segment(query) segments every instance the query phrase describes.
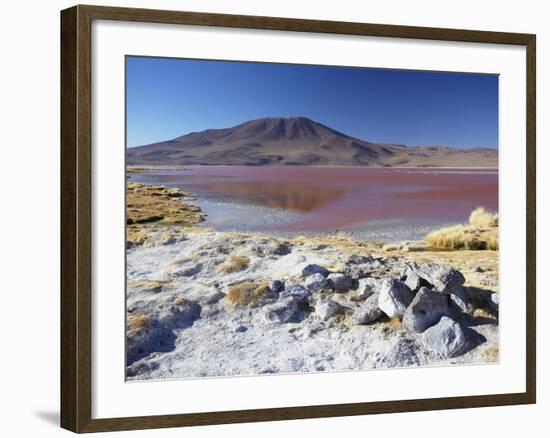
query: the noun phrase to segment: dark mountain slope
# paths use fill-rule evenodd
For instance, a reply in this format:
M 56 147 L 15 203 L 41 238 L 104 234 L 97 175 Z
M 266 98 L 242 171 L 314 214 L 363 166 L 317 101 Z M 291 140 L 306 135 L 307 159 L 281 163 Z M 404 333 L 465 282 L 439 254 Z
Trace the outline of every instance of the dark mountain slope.
M 437 147 L 411 148 L 402 145 L 378 144 L 354 138 L 304 117 L 291 117 L 289 118 L 270 118 L 254 120 L 226 129 L 213 129 L 187 134 L 168 141 L 127 149 L 127 163 L 131 165 L 346 165 L 369 166 L 435 166 L 496 167 L 498 152 L 492 149 L 461 149 Z

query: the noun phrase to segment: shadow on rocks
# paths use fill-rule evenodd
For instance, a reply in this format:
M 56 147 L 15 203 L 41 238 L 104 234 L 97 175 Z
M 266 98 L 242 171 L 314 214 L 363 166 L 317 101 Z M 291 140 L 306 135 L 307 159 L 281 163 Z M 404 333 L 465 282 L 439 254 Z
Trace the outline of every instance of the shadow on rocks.
M 127 366 L 155 352 L 164 353 L 175 350 L 175 342 L 177 338 L 175 330 L 188 328 L 192 326 L 196 320 L 200 318 L 201 312 L 201 307 L 197 303 L 184 301 L 181 305 L 173 305 L 162 317 L 150 320 L 150 326 L 141 330 L 132 337 L 127 337 Z
M 174 350 L 176 337 L 174 331 L 166 327 L 154 327 L 146 340 L 133 347 L 127 346 L 127 364 L 128 366 L 141 359 L 155 352 L 166 353 Z
M 488 311 L 495 316 L 498 312 L 493 307 L 491 298 L 493 291 L 476 287 L 464 287 L 468 300 L 477 308 L 481 308 Z
M 298 304 L 298 311 L 294 313 L 292 317 L 288 320 L 288 322 L 293 323 L 299 323 L 306 319 L 314 310 L 314 308 L 310 306 L 308 302 L 307 301 L 303 301 Z
M 471 350 L 486 342 L 488 340 L 484 336 L 467 326 L 463 326 L 463 330 L 466 337 L 468 341 L 468 345 L 462 353 L 462 354 L 466 353 Z

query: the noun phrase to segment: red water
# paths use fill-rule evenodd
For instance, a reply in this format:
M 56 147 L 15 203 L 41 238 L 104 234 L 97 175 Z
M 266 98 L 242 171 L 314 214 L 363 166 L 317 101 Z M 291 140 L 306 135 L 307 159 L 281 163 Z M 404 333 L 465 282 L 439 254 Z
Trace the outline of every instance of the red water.
M 424 220 L 439 222 L 464 222 L 474 207 L 483 206 L 494 211 L 498 211 L 498 172 L 493 169 L 425 169 L 341 167 L 310 167 L 268 166 L 258 167 L 236 166 L 196 166 L 189 170 L 160 172 L 148 175 L 140 175 L 139 179 L 145 182 L 175 185 L 202 196 L 233 202 L 244 203 L 285 209 L 303 214 L 301 219 L 292 223 L 270 226 L 272 231 L 320 231 L 337 228 L 345 229 L 363 225 L 373 220 L 402 219 Z

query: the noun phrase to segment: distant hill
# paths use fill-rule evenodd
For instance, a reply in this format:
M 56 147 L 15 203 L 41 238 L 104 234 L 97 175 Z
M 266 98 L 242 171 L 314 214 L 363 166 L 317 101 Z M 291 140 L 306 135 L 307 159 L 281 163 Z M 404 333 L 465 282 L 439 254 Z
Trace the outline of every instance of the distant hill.
M 267 118 L 249 121 L 233 127 L 224 129 L 213 129 L 187 134 L 170 140 L 127 149 L 127 164 L 132 165 L 335 165 L 404 167 L 409 166 L 432 167 L 498 167 L 498 150 L 487 148 L 461 149 L 437 146 L 421 147 L 408 147 L 404 145 L 372 143 L 352 137 L 304 117 L 289 117 L 287 118 Z

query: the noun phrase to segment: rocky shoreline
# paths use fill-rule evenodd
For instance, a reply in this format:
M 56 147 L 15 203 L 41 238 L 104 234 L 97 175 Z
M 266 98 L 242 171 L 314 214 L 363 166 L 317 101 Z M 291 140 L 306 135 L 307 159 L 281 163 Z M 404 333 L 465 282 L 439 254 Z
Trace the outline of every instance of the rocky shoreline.
M 168 195 L 169 189 L 156 186 L 150 199 L 176 199 L 181 208 L 165 207 L 162 219 L 130 224 L 127 257 L 127 377 L 132 380 L 281 373 L 332 371 L 471 363 L 479 364 L 498 361 L 498 253 L 494 251 L 434 251 L 419 242 L 384 246 L 356 240 L 340 235 L 284 239 L 252 233 L 220 232 L 194 226 L 203 216 L 184 201 L 189 198 L 182 191 L 173 197 Z M 182 208 L 186 219 L 173 226 L 170 211 L 181 216 Z M 141 184 L 141 202 L 147 204 L 142 195 L 149 189 Z M 128 205 L 135 205 L 129 192 Z

